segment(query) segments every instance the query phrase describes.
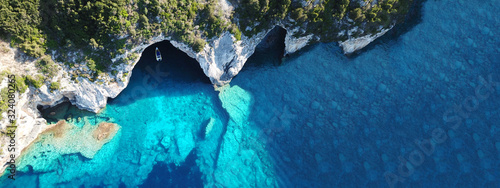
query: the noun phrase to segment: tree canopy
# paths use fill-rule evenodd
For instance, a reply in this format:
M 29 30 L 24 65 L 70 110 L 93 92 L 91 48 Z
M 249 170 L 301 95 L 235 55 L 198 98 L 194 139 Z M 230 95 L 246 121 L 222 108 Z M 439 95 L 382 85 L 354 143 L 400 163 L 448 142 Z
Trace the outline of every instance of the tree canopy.
M 343 0 L 325 0 L 315 1 L 307 0 L 305 6 L 302 1 L 294 0 L 229 0 L 235 7 L 234 12 L 224 13 L 219 8 L 218 1 L 213 0 L 45 0 L 0 0 L 0 35 L 10 38 L 12 46 L 19 48 L 29 55 L 35 57 L 41 57 L 50 52 L 56 51 L 55 60 L 71 66 L 77 63 L 85 63 L 97 75 L 102 72 L 110 70 L 123 61 L 117 61 L 114 65 L 110 59 L 124 53 L 126 49 L 151 37 L 161 34 L 167 35 L 178 41 L 188 44 L 197 52 L 201 51 L 208 40 L 227 31 L 233 33 L 236 39 L 240 40 L 242 35 L 251 36 L 285 20 L 292 19 L 292 25 L 302 28 L 305 34 L 313 33 L 319 36 L 323 41 L 333 41 L 348 19 L 354 20 L 355 24 L 362 25 L 369 30 L 381 25 L 385 27 L 401 19 L 407 11 L 412 0 L 379 0 L 377 4 L 366 6 L 360 5 L 357 1 Z M 79 52 L 79 57 L 74 60 L 69 57 L 70 52 Z

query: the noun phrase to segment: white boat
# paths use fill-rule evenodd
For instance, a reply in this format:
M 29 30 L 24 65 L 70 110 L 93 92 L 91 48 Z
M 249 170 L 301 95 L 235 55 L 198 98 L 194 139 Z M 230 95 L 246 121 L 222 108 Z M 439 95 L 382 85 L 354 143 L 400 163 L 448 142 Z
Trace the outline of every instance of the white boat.
M 162 58 L 160 50 L 159 50 L 157 46 L 155 52 L 156 56 L 156 60 L 158 61 L 162 61 Z

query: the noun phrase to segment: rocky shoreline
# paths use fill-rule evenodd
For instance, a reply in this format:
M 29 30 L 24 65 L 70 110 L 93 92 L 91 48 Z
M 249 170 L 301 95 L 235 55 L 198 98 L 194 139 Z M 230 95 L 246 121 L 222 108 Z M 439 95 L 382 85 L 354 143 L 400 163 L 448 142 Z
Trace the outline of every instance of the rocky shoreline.
M 56 63 L 59 68 L 57 75 L 49 79 L 60 82 L 61 87 L 57 90 L 51 90 L 48 85 L 43 85 L 37 89 L 31 86 L 23 93 L 16 96 L 18 100 L 16 107 L 18 128 L 16 132 L 17 145 L 16 152 L 12 153 L 6 152 L 6 147 L 2 146 L 4 152 L 0 154 L 0 164 L 7 164 L 10 154 L 14 154 L 17 160 L 22 155 L 22 151 L 28 147 L 40 134 L 55 125 L 48 125 L 36 107 L 42 106 L 46 107 L 56 105 L 64 101 L 69 101 L 79 108 L 97 113 L 106 106 L 107 98 L 115 98 L 128 84 L 132 70 L 139 60 L 143 51 L 149 46 L 161 41 L 168 40 L 174 46 L 198 61 L 205 74 L 215 86 L 221 86 L 230 82 L 233 77 L 237 75 L 244 65 L 246 61 L 254 52 L 256 47 L 273 28 L 261 32 L 251 37 L 242 36 L 241 40 L 237 41 L 233 34 L 226 32 L 212 40 L 198 54 L 186 44 L 174 41 L 170 37 L 161 35 L 154 37 L 124 53 L 120 56 L 126 57 L 133 53 L 140 54 L 126 64 L 122 64 L 115 69 L 118 73 L 114 76 L 100 77 L 100 81 L 91 82 L 88 78 L 78 77 L 76 81 L 71 80 L 69 74 L 75 74 L 77 70 L 85 71 L 85 67 L 70 68 L 60 62 Z M 0 63 L 1 70 L 7 70 L 14 74 L 36 74 L 35 60 L 27 58 L 18 58 L 23 55 L 19 50 L 8 47 L 2 42 L 9 51 L 4 54 Z M 293 53 L 308 45 L 315 38 L 313 34 L 297 38 L 293 35 L 298 30 L 288 30 L 285 37 L 285 50 L 284 55 Z M 390 29 L 382 30 L 377 34 L 358 37 L 339 43 L 347 55 L 364 47 Z M 3 118 L 0 122 L 0 129 L 4 129 L 8 125 L 7 118 Z M 6 87 L 6 81 L 1 81 L 0 89 Z M 2 143 L 6 143 L 8 137 L 2 137 Z M 7 166 L 3 165 L 0 169 L 3 173 Z M 5 112 L 2 116 L 6 116 Z

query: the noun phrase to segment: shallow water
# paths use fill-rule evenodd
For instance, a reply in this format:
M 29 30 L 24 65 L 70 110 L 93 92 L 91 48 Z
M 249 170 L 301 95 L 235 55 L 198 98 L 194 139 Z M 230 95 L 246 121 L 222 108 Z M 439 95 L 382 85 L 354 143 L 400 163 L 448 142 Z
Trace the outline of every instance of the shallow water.
M 345 57 L 335 43 L 316 45 L 291 56 L 280 63 L 270 50 L 256 53 L 230 85 L 217 91 L 209 84 L 194 61 L 167 44 L 162 43 L 165 63 L 156 69 L 156 61 L 144 59 L 134 70 L 130 84 L 117 98 L 110 101 L 105 111 L 97 115 L 82 115 L 91 123 L 107 120 L 118 124 L 122 127 L 117 136 L 90 160 L 77 153 L 61 155 L 41 146 L 23 157 L 24 173 L 15 181 L 2 180 L 2 185 L 23 187 L 27 185 L 74 187 L 84 184 L 91 186 L 166 186 L 193 187 L 219 185 L 227 187 L 271 187 L 387 186 L 393 184 L 401 186 L 500 186 L 500 83 L 500 43 L 498 30 L 500 26 L 498 1 L 473 1 L 429 0 L 422 6 L 422 21 L 397 37 L 386 35 L 355 57 Z M 430 138 L 440 130 L 444 130 L 445 140 L 434 138 L 434 150 L 423 150 L 415 144 Z M 73 119 L 77 119 L 78 113 L 70 110 Z M 168 72 L 164 75 L 157 72 Z

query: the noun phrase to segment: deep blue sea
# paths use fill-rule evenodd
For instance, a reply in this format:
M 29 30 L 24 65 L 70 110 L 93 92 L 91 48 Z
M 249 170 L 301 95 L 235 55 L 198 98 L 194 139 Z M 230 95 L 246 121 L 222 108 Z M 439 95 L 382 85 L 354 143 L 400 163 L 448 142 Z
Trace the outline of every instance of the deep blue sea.
M 60 116 L 64 118 L 71 116 L 71 122 L 79 127 L 104 121 L 117 123 L 121 128 L 115 137 L 91 159 L 84 156 L 77 150 L 66 151 L 52 150 L 50 144 L 36 144 L 22 159 L 17 180 L 0 179 L 1 187 L 334 187 L 500 187 L 500 8 L 498 0 L 427 0 L 418 7 L 412 19 L 391 31 L 355 55 L 345 56 L 336 43 L 319 44 L 308 47 L 280 61 L 281 43 L 259 48 L 229 85 L 215 90 L 195 61 L 170 45 L 168 41 L 156 44 L 162 50 L 164 62 L 158 63 L 153 60 L 153 46 L 146 50 L 141 60 L 133 71 L 129 86 L 116 98 L 110 100 L 105 110 L 98 114 L 85 112 L 68 105 Z

